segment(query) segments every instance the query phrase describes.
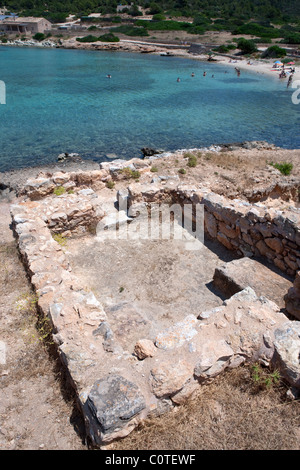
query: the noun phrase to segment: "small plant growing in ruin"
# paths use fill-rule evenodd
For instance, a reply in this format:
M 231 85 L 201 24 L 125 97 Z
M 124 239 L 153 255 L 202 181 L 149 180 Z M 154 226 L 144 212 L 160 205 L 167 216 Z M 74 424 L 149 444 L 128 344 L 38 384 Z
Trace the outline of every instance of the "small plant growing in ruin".
M 135 170 L 130 169 L 129 167 L 126 167 L 121 170 L 121 171 L 124 175 L 126 179 L 130 179 L 132 178 L 137 180 L 140 176 L 140 172 Z
M 158 168 L 156 166 L 152 166 L 151 168 L 151 172 L 158 172 Z
M 291 172 L 293 168 L 293 164 L 291 163 L 284 162 L 280 163 L 276 163 L 270 162 L 269 164 L 280 171 L 280 173 L 286 176 L 290 175 Z
M 178 173 L 182 174 L 186 174 L 186 170 L 183 168 L 182 168 L 178 170 Z
M 67 242 L 67 239 L 60 234 L 53 234 L 53 236 L 52 236 L 54 240 L 58 243 L 59 243 L 60 246 L 66 246 Z
M 269 389 L 280 382 L 280 374 L 278 370 L 271 371 L 268 369 L 263 369 L 260 364 L 254 364 L 252 368 L 252 379 L 255 385 L 257 385 L 262 389 Z
M 53 192 L 56 196 L 59 196 L 65 193 L 66 191 L 66 190 L 63 186 L 59 186 L 55 188 Z
M 21 330 L 25 338 L 27 338 L 29 344 L 34 344 L 41 341 L 44 345 L 48 345 L 53 344 L 51 337 L 51 327 L 49 319 L 39 315 L 37 310 L 38 296 L 33 292 L 28 292 L 20 295 L 16 303 L 16 307 L 21 317 L 20 324 Z M 33 327 L 32 319 L 36 319 L 35 323 L 35 327 Z
M 110 189 L 113 189 L 115 185 L 114 181 L 112 180 L 110 180 L 106 182 L 106 187 Z
M 191 154 L 188 157 L 188 166 L 191 167 L 196 167 L 197 163 L 197 157 L 195 155 Z

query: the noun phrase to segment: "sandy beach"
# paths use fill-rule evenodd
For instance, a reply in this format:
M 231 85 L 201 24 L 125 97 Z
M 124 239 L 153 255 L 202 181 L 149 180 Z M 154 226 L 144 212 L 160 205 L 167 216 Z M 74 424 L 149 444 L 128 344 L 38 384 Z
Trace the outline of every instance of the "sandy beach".
M 272 67 L 277 59 L 267 60 L 256 60 L 242 59 L 237 61 L 219 56 L 214 56 L 218 61 L 230 66 L 234 67 L 238 67 L 242 71 L 251 71 L 258 74 L 266 75 L 277 78 L 279 79 L 279 75 L 281 68 Z M 293 77 L 293 81 L 300 79 L 300 67 L 296 65 L 291 66 L 296 69 Z M 290 66 L 285 65 L 285 70 L 288 72 L 286 80 L 288 79 L 290 70 Z
M 190 43 L 186 41 L 181 44 L 160 42 L 154 42 L 142 40 L 127 39 L 121 38 L 119 42 L 103 42 L 99 41 L 91 43 L 86 43 L 78 42 L 75 37 L 60 40 L 56 47 L 67 49 L 92 50 L 99 51 L 103 50 L 127 52 L 147 53 L 157 55 L 164 54 L 206 62 L 209 58 L 207 53 L 198 54 L 189 52 Z M 246 57 L 214 53 L 212 56 L 216 64 L 227 65 L 234 68 L 237 67 L 242 71 L 246 71 L 279 79 L 279 75 L 281 67 L 275 68 L 274 63 L 280 59 L 255 59 Z M 300 80 L 300 57 L 292 60 L 296 65 L 285 65 L 285 70 L 287 74 L 286 78 L 281 79 L 283 82 L 288 80 L 291 67 L 295 70 L 293 77 L 293 82 Z M 27 43 L 19 41 L 15 44 L 9 45 L 24 47 Z M 260 52 L 264 51 L 261 48 Z
M 168 53 L 174 56 L 207 62 L 208 58 L 208 54 L 190 54 L 187 46 L 183 47 L 176 45 L 171 46 L 162 42 L 158 43 L 136 40 L 126 39 L 122 39 L 117 43 L 104 43 L 99 41 L 94 43 L 80 43 L 74 38 L 63 41 L 61 48 L 70 48 L 96 50 L 111 50 L 129 52 L 134 52 L 156 54 L 163 54 Z M 274 68 L 273 65 L 279 59 L 253 59 L 237 57 L 233 58 L 224 54 L 213 54 L 213 59 L 218 63 L 232 67 L 237 67 L 242 71 L 246 71 L 277 78 L 279 79 L 280 68 Z M 293 82 L 300 79 L 300 65 L 297 65 L 297 58 L 295 64 L 291 66 L 296 70 L 293 76 Z M 287 73 L 287 77 L 280 80 L 287 81 L 290 73 L 290 66 L 286 65 L 285 69 Z

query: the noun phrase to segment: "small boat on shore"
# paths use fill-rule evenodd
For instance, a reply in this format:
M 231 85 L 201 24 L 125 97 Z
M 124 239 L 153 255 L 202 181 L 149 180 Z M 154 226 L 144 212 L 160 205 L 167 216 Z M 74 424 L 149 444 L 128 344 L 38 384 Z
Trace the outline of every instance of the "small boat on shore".
M 170 57 L 175 56 L 169 52 L 164 52 L 159 55 L 166 57 Z

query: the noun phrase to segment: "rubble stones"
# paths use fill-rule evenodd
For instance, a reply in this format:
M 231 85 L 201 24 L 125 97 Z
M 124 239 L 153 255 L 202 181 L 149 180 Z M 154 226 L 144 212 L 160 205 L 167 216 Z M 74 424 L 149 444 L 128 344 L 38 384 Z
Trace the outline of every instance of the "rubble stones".
M 37 178 L 28 179 L 24 187 L 20 192 L 21 195 L 27 195 L 32 200 L 40 200 L 46 196 L 52 194 L 56 188 L 63 187 L 66 192 L 75 188 L 81 188 L 86 185 L 99 190 L 105 186 L 104 182 L 105 182 L 109 174 L 106 170 L 90 170 L 92 171 L 63 172 L 57 172 L 50 175 L 41 175 Z
M 154 344 L 151 340 L 145 339 L 140 339 L 136 344 L 134 348 L 134 352 L 137 357 L 141 360 L 142 360 L 148 357 L 153 357 L 156 353 L 157 352 L 156 348 Z

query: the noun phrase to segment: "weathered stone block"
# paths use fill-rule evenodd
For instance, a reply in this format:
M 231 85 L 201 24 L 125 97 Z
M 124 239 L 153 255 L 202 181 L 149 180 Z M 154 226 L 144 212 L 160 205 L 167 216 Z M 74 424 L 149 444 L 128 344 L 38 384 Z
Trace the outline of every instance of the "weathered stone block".
M 215 271 L 213 279 L 214 284 L 227 296 L 229 297 L 249 286 L 255 291 L 258 296 L 263 295 L 283 307 L 284 303 L 283 299 L 288 290 L 292 285 L 291 281 L 276 273 L 267 267 L 255 260 L 246 257 L 236 260 L 234 260 L 219 267 Z
M 219 232 L 218 232 L 217 236 L 217 240 L 228 249 L 231 250 L 233 250 L 233 246 L 232 245 L 228 239 L 223 233 Z
M 193 315 L 188 315 L 185 319 L 164 331 L 158 334 L 155 340 L 156 347 L 162 349 L 166 350 L 171 349 L 182 346 L 186 342 L 191 340 L 193 336 L 197 334 L 196 328 L 197 322 L 197 318 Z
M 206 211 L 205 214 L 204 221 L 205 219 L 205 228 L 208 233 L 212 238 L 216 238 L 217 234 L 217 223 L 215 218 L 211 213 Z
M 193 365 L 185 360 L 182 360 L 175 363 L 167 362 L 163 363 L 156 367 L 151 369 L 150 383 L 154 394 L 159 398 L 169 396 L 174 394 L 182 389 L 185 384 L 193 375 Z
M 157 350 L 154 344 L 151 340 L 145 339 L 140 339 L 136 344 L 134 348 L 134 352 L 137 357 L 141 360 L 142 360 L 148 357 L 152 357 L 156 354 Z
M 266 245 L 278 254 L 282 253 L 283 249 L 283 245 L 280 239 L 278 238 L 265 238 L 265 241 Z
M 87 403 L 92 415 L 98 422 L 104 435 L 114 432 L 118 428 L 123 428 L 134 417 L 144 409 L 146 405 L 144 397 L 136 384 L 121 376 L 112 374 L 102 378 L 95 382 L 88 396 Z
M 300 388 L 300 364 L 299 360 L 300 350 L 300 324 L 299 320 L 294 322 L 288 322 L 274 331 L 275 339 L 274 344 L 275 350 L 272 362 L 274 366 L 279 368 L 281 373 L 290 384 L 295 387 Z
M 234 356 L 234 352 L 231 347 L 227 344 L 225 340 L 221 339 L 217 340 L 208 340 L 201 345 L 200 356 L 194 370 L 194 373 L 197 378 L 213 378 L 224 370 L 229 363 L 230 358 Z

